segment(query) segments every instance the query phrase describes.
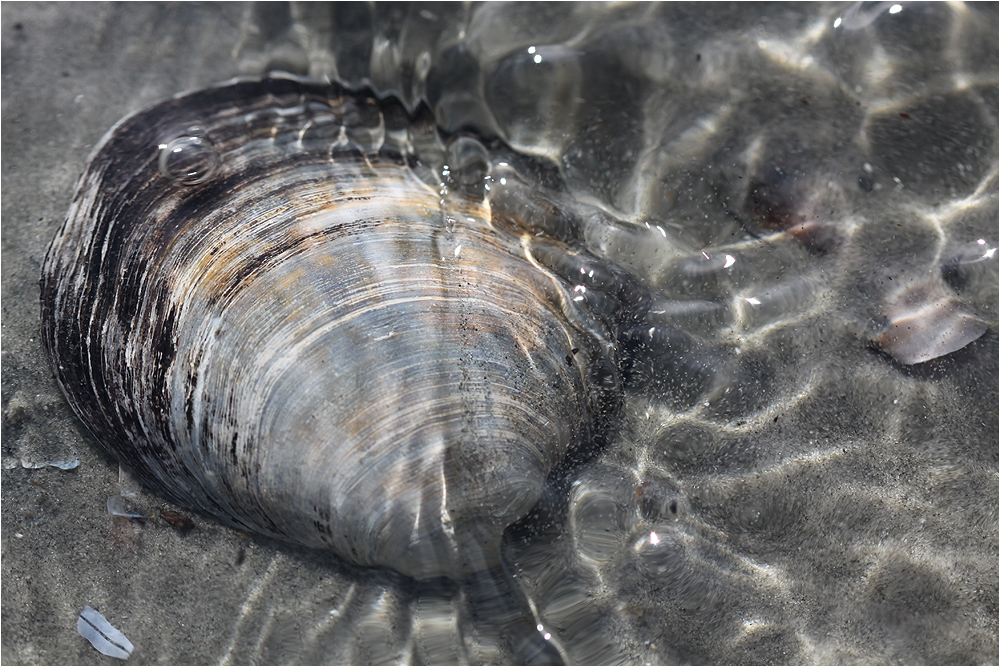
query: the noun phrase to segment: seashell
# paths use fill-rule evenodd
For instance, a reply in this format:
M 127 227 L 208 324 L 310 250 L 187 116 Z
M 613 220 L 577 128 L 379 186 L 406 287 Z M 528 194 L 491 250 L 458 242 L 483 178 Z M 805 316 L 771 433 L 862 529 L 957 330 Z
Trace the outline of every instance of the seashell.
M 897 361 L 906 365 L 920 364 L 952 353 L 963 348 L 983 335 L 989 327 L 985 322 L 965 311 L 960 303 L 943 284 L 934 282 L 909 286 L 890 296 L 882 310 L 888 321 L 887 326 L 874 340 L 876 346 Z
M 409 112 L 397 100 L 291 78 L 241 79 L 172 98 L 119 121 L 94 151 L 68 214 L 45 258 L 41 284 L 44 340 L 59 382 L 73 410 L 102 444 L 169 499 L 239 528 L 330 551 L 357 565 L 386 567 L 420 581 L 444 577 L 462 586 L 480 638 L 469 660 L 559 661 L 558 648 L 534 629 L 537 621 L 502 563 L 503 530 L 530 512 L 553 469 L 604 433 L 622 401 L 615 345 L 616 323 L 642 310 L 641 292 L 622 271 L 571 245 L 574 235 L 571 218 L 558 216 L 548 195 L 534 195 L 510 172 L 510 186 L 488 192 L 488 152 L 474 138 L 460 137 L 442 149 L 427 108 Z M 432 167 L 452 158 L 460 172 L 441 181 Z

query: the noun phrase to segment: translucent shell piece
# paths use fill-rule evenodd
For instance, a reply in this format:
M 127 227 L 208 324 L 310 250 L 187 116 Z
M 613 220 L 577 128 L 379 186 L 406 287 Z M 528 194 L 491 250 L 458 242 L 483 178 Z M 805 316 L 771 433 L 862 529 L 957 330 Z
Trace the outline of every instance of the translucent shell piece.
M 884 308 L 884 313 L 888 320 L 888 325 L 874 340 L 876 345 L 900 363 L 908 365 L 919 364 L 957 351 L 983 335 L 988 328 L 985 322 L 966 312 L 959 301 L 942 285 L 929 284 L 908 287 L 891 296 Z

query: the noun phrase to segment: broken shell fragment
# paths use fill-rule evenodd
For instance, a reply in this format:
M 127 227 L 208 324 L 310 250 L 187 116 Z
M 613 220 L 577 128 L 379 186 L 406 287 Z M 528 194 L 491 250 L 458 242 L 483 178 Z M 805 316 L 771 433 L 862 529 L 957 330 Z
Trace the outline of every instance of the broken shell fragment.
M 138 510 L 134 499 L 136 495 L 134 492 L 126 492 L 122 494 L 109 497 L 107 501 L 107 509 L 110 515 L 133 519 L 148 519 L 147 515 Z
M 77 620 L 77 629 L 80 635 L 90 642 L 96 650 L 107 656 L 124 660 L 132 654 L 134 647 L 125 635 L 107 621 L 103 615 L 88 605 L 80 613 Z
M 988 328 L 985 322 L 965 311 L 961 303 L 943 287 L 935 284 L 906 287 L 887 301 L 883 314 L 888 318 L 888 326 L 873 340 L 876 346 L 897 361 L 906 365 L 919 364 L 955 352 L 982 336 Z

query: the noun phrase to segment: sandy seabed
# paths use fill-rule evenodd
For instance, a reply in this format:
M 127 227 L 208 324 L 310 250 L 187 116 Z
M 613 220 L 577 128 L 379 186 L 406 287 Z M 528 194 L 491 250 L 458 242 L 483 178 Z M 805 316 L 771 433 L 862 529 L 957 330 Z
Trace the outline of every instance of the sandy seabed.
M 998 429 L 997 246 L 997 7 L 969 4 L 906 4 L 900 13 L 848 12 L 847 5 L 646 5 L 414 7 L 397 23 L 356 10 L 228 4 L 4 3 L 2 7 L 2 401 L 2 658 L 8 664 L 106 664 L 76 630 L 76 618 L 86 604 L 98 609 L 136 645 L 131 662 L 154 664 L 232 663 L 398 662 L 449 655 L 427 629 L 459 612 L 451 599 L 426 599 L 393 572 L 355 568 L 327 555 L 232 531 L 200 516 L 187 534 L 158 518 L 163 501 L 136 486 L 79 426 L 55 383 L 39 337 L 38 278 L 45 250 L 64 215 L 91 147 L 122 116 L 174 93 L 277 67 L 308 75 L 331 71 L 412 97 L 422 91 L 420 73 L 439 64 L 434 95 L 444 125 L 474 124 L 505 138 L 513 147 L 556 161 L 571 193 L 652 229 L 649 254 L 604 249 L 671 300 L 696 297 L 727 305 L 720 315 L 680 318 L 681 328 L 739 357 L 741 372 L 721 393 L 685 383 L 689 359 L 669 358 L 629 395 L 625 413 L 607 448 L 573 473 L 559 520 L 512 530 L 507 550 L 522 585 L 572 661 L 586 663 L 998 663 Z M 902 286 L 924 286 L 987 324 L 986 334 L 955 353 L 910 366 L 871 345 Z M 818 252 L 788 235 L 749 236 L 755 212 L 745 188 L 773 165 L 793 176 L 774 185 L 781 203 L 836 230 L 831 248 Z M 136 489 L 136 505 L 155 517 L 143 523 L 109 515 L 107 498 Z M 472 74 L 437 45 L 468 41 Z M 734 256 L 735 273 L 698 265 L 702 256 Z M 65 471 L 48 463 L 79 460 Z M 421 47 L 434 56 L 417 67 Z

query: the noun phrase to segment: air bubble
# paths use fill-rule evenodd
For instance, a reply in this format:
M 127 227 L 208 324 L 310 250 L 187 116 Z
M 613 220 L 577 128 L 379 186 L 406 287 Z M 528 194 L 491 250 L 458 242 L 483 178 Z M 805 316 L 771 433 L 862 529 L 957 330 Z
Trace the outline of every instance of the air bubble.
M 324 150 L 340 141 L 344 130 L 341 122 L 328 103 L 313 100 L 306 103 L 304 115 L 309 119 L 303 127 L 299 134 L 299 142 L 304 150 Z
M 204 183 L 216 173 L 221 159 L 213 144 L 206 137 L 187 135 L 176 138 L 161 146 L 158 165 L 161 173 L 175 183 L 188 186 Z
M 449 168 L 446 178 L 457 189 L 468 195 L 478 198 L 484 198 L 486 181 L 489 174 L 490 164 L 487 150 L 479 141 L 469 136 L 460 135 L 451 140 L 446 149 L 446 157 Z
M 356 101 L 352 100 L 344 104 L 343 113 L 343 122 L 347 137 L 356 148 L 363 153 L 370 154 L 378 152 L 382 147 L 385 140 L 385 123 L 384 118 L 375 100 L 368 99 Z

